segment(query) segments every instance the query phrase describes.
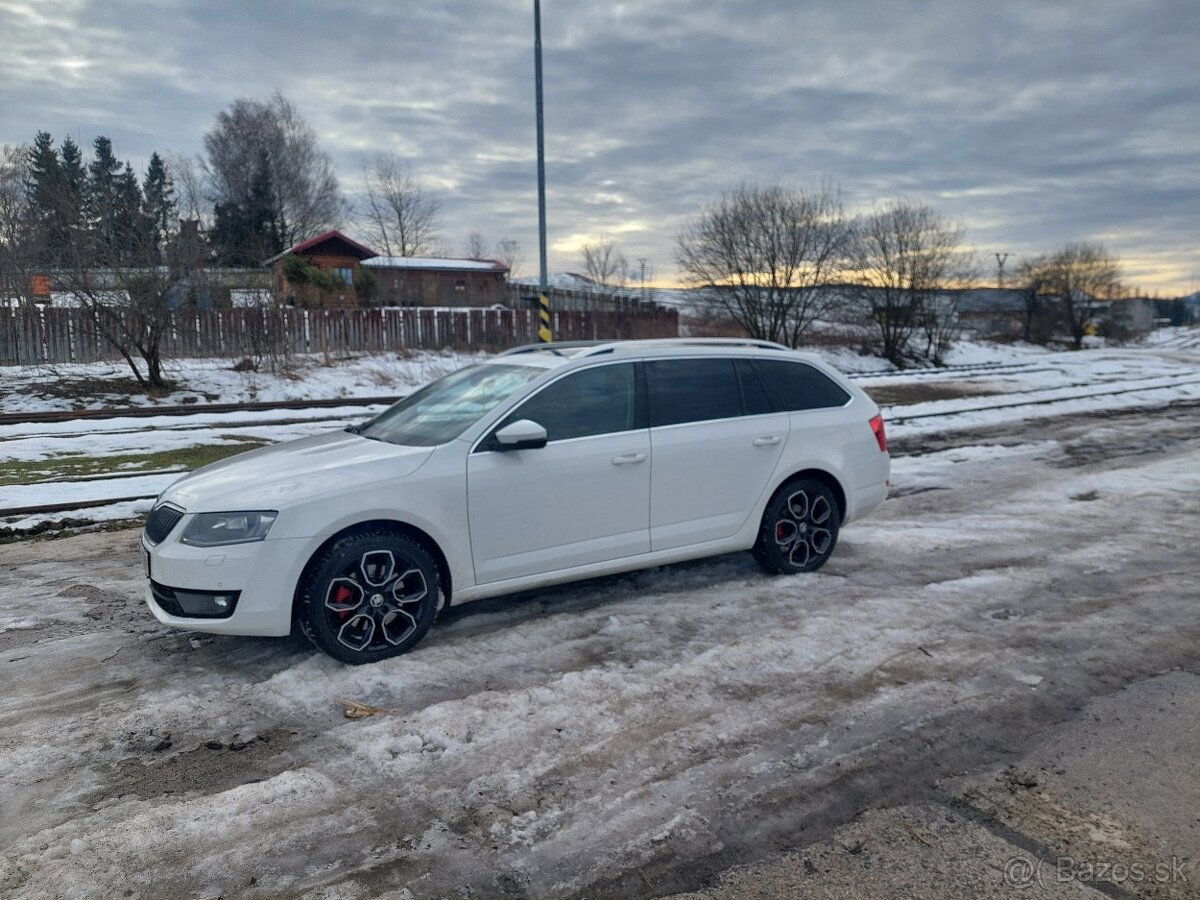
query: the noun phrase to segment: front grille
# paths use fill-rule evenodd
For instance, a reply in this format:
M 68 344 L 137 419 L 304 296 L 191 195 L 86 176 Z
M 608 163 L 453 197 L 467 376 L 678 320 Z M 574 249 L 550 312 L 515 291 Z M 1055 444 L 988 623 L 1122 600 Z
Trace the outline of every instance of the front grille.
M 167 505 L 160 505 L 152 510 L 148 516 L 144 528 L 144 533 L 148 541 L 153 544 L 158 544 L 168 536 L 176 526 L 184 514 L 183 510 Z

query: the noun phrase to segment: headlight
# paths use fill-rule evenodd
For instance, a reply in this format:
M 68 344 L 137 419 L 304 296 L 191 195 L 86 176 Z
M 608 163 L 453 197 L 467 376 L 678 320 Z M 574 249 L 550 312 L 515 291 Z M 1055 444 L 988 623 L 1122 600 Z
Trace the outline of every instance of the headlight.
M 274 511 L 247 511 L 239 512 L 198 514 L 189 523 L 180 539 L 182 543 L 195 546 L 208 547 L 260 541 L 265 538 L 278 513 Z

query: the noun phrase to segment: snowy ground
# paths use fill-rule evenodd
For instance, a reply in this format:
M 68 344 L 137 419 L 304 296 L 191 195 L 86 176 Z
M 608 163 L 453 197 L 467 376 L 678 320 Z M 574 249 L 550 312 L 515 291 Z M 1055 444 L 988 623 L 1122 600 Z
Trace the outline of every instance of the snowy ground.
M 1048 356 L 1049 372 L 986 376 L 993 413 L 938 429 L 894 407 L 896 496 L 871 518 L 846 529 L 834 559 L 819 574 L 769 579 L 743 554 L 450 609 L 416 653 L 372 667 L 343 668 L 295 639 L 201 637 L 163 629 L 145 611 L 133 530 L 0 546 L 0 895 L 22 898 L 139 896 L 288 898 L 653 896 L 698 886 L 716 872 L 785 847 L 818 841 L 865 810 L 924 800 L 940 777 L 995 764 L 1020 751 L 1040 729 L 1139 676 L 1179 666 L 1200 669 L 1199 575 L 1194 550 L 1200 527 L 1200 402 L 1190 385 L 1162 386 L 1200 363 L 1196 350 L 1171 348 Z M 1019 391 L 1061 384 L 1062 366 L 1073 380 L 1107 377 L 1131 390 L 1096 410 L 1089 399 L 1018 408 Z M 342 717 L 343 698 L 385 708 L 388 714 L 353 722 Z
M 0 367 L 0 413 L 33 412 L 114 406 L 148 406 L 211 402 L 270 401 L 357 396 L 401 395 L 472 360 L 474 355 L 417 351 L 405 357 L 394 354 L 362 355 L 349 360 L 301 355 L 293 357 L 281 371 L 234 372 L 235 359 L 188 359 L 167 361 L 163 375 L 176 386 L 171 391 L 152 397 L 133 386 L 131 371 L 123 362 Z M 77 385 L 75 395 L 62 396 L 65 386 Z M 101 386 L 107 382 L 112 388 L 106 391 Z
M 1099 349 L 1076 353 L 1053 353 L 1037 347 L 962 343 L 951 358 L 953 369 L 881 373 L 881 361 L 844 352 L 825 353 L 829 360 L 883 399 L 894 393 L 900 402 L 882 401 L 889 434 L 894 438 L 976 428 L 1085 411 L 1112 411 L 1183 398 L 1200 398 L 1200 376 L 1187 349 Z M 379 407 L 352 407 L 268 412 L 199 413 L 54 423 L 36 422 L 0 426 L 0 527 L 20 532 L 59 520 L 105 522 L 144 515 L 154 497 L 180 475 L 180 466 L 108 473 L 103 479 L 56 475 L 56 465 L 81 454 L 93 457 L 156 453 L 215 445 L 285 440 L 335 428 L 378 411 Z M 363 357 L 327 367 L 312 359 L 300 362 L 298 381 L 252 373 L 232 373 L 228 361 L 193 361 L 179 373 L 196 391 L 171 395 L 172 404 L 199 393 L 226 401 L 349 397 L 407 393 L 415 384 L 471 361 L 469 357 L 427 354 L 407 359 L 390 356 Z M 27 411 L 57 407 L 59 401 L 35 396 L 30 390 L 45 374 L 44 370 L 18 370 L 6 382 L 13 392 L 0 402 Z M 4 464 L 45 462 L 45 469 L 27 467 L 21 483 L 3 483 Z M 65 512 L 4 513 L 43 505 L 87 501 L 89 507 Z M 117 370 L 82 365 L 63 375 L 69 379 L 101 379 Z M 127 399 L 134 405 L 150 405 L 155 401 L 137 395 Z

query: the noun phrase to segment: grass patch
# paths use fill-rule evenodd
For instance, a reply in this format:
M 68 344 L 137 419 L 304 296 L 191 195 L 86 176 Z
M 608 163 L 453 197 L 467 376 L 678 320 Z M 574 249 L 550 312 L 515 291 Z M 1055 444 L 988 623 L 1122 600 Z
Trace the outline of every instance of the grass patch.
M 87 377 L 63 377 L 48 381 L 31 384 L 24 388 L 23 392 L 46 398 L 72 399 L 87 402 L 98 400 L 131 402 L 133 397 L 144 396 L 159 398 L 164 397 L 181 388 L 179 383 L 167 380 L 163 387 L 151 389 L 138 383 L 132 376 L 107 378 Z
M 122 454 L 103 456 L 67 455 L 32 461 L 12 461 L 0 462 L 0 485 L 25 484 L 107 474 L 128 475 L 164 469 L 177 469 L 183 473 L 236 454 L 265 445 L 266 441 L 234 435 L 221 435 L 231 443 L 212 445 L 203 445 L 142 454 Z
M 113 532 L 142 527 L 144 521 L 144 517 L 136 517 L 112 520 L 95 523 L 85 519 L 67 518 L 44 521 L 31 529 L 17 530 L 0 526 L 0 545 L 28 541 L 40 541 L 53 540 L 91 532 Z

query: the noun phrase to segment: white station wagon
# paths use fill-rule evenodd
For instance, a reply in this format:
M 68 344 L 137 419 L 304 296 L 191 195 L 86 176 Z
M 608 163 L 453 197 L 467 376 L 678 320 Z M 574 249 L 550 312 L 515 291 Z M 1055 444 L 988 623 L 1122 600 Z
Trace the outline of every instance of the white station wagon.
M 537 587 L 746 549 L 771 573 L 799 573 L 818 569 L 834 551 L 840 527 L 876 508 L 886 496 L 890 465 L 880 410 L 862 391 L 818 359 L 768 342 L 682 339 L 534 345 L 516 348 L 428 384 L 362 425 L 248 452 L 185 475 L 162 493 L 148 517 L 142 537 L 149 607 L 162 623 L 180 628 L 240 635 L 286 635 L 297 624 L 321 650 L 346 663 L 369 663 L 408 651 L 425 636 L 441 606 Z

